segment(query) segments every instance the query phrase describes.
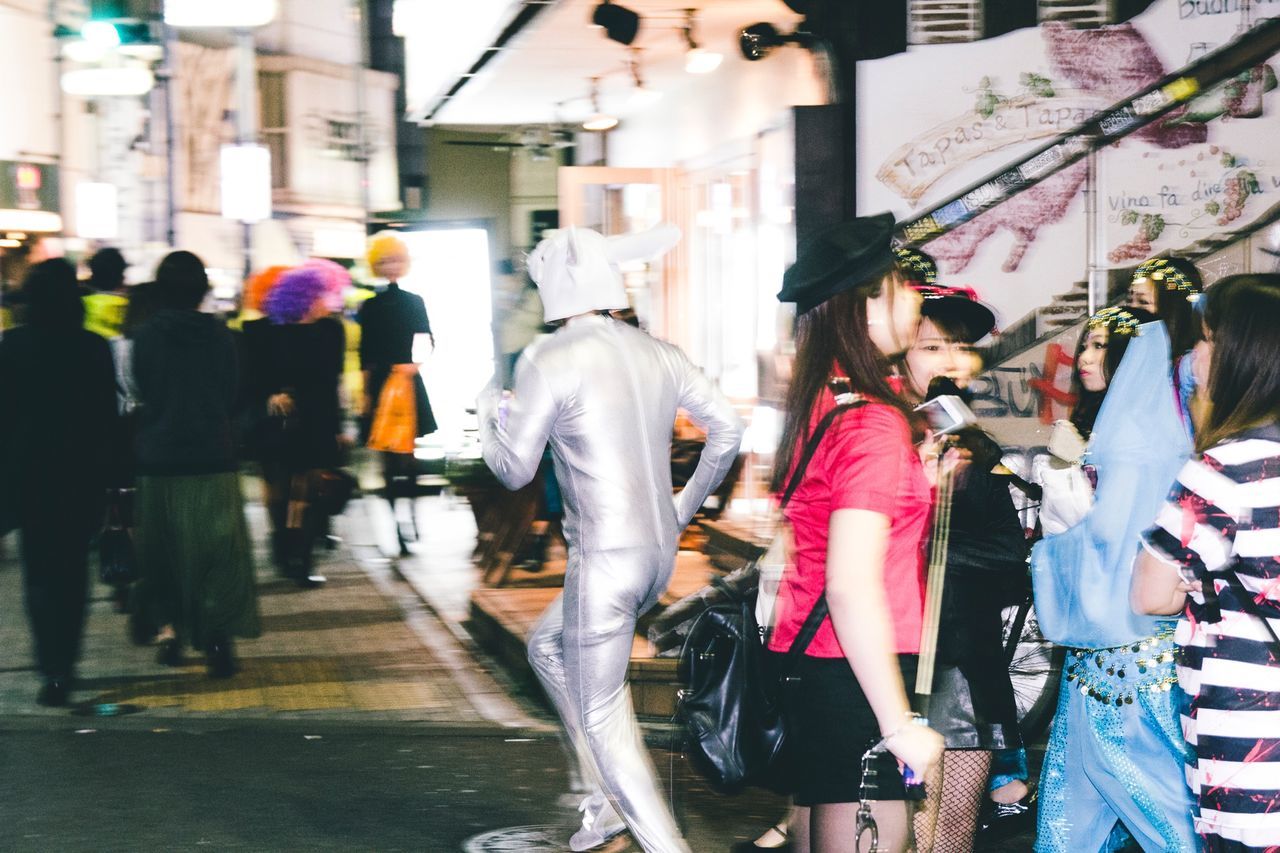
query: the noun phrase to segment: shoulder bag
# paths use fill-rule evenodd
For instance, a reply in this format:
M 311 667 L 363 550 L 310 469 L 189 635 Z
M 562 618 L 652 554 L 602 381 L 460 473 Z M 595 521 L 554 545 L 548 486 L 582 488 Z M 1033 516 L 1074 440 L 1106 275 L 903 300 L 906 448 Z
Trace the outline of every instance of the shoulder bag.
M 756 613 L 757 587 L 734 588 L 717 579 L 714 583 L 726 594 L 727 602 L 707 608 L 693 623 L 680 654 L 680 673 L 686 687 L 679 692 L 676 715 L 686 732 L 690 757 L 710 783 L 720 790 L 735 790 L 747 785 L 758 785 L 785 792 L 789 782 L 783 759 L 786 736 L 779 694 L 828 613 L 825 596 L 819 598 L 783 659 L 775 666 L 769 666 Z M 808 442 L 780 502 L 785 507 L 802 480 L 806 468 L 830 425 L 842 412 L 866 404 L 861 400 L 833 408 L 819 423 Z M 774 540 L 786 535 L 784 524 Z

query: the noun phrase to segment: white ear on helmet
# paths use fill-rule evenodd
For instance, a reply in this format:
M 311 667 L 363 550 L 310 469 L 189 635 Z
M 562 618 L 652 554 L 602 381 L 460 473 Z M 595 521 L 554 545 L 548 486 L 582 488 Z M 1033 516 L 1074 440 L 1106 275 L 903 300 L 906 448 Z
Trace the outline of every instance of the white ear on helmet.
M 544 238 L 526 257 L 526 269 L 535 283 L 539 282 L 543 276 L 548 254 L 551 250 L 552 243 Z
M 577 267 L 580 263 L 579 259 L 581 250 L 578 229 L 571 225 L 567 230 L 567 234 L 568 238 L 566 264 L 571 267 Z
M 662 256 L 672 249 L 681 239 L 682 231 L 676 226 L 666 222 L 645 231 L 629 234 L 606 237 L 606 249 L 611 263 L 618 264 L 634 261 L 649 260 Z

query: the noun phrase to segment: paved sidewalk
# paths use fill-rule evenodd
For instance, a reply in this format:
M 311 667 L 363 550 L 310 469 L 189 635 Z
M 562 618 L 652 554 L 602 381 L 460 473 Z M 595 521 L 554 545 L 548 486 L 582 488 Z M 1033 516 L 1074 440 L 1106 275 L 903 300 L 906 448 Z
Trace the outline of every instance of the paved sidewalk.
M 74 701 L 135 706 L 150 716 L 213 715 L 391 719 L 470 725 L 487 724 L 548 728 L 548 719 L 537 710 L 510 698 L 511 688 L 446 630 L 395 577 L 386 561 L 357 559 L 352 554 L 372 553 L 363 501 L 354 501 L 345 516 L 334 521 L 345 541 L 337 551 L 319 556 L 319 567 L 330 581 L 318 590 L 303 590 L 276 575 L 265 553 L 266 521 L 262 505 L 251 502 L 248 512 L 256 544 L 260 602 L 263 619 L 263 637 L 236 643 L 242 670 L 230 680 L 207 679 L 202 656 L 189 651 L 186 666 L 171 669 L 155 663 L 155 648 L 133 646 L 127 639 L 126 617 L 113 612 L 105 588 L 95 582 Z M 22 604 L 16 535 L 5 541 L 0 563 L 0 715 L 65 715 L 67 710 L 40 708 L 33 700 L 39 684 L 31 665 L 29 632 Z

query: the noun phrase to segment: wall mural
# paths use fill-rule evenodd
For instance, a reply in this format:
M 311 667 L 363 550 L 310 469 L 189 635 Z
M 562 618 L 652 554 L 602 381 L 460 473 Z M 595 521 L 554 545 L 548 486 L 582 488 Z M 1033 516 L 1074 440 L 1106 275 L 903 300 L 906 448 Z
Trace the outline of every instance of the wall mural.
M 858 207 L 863 212 L 891 209 L 902 222 L 1093 115 L 1228 42 L 1260 18 L 1280 16 L 1280 0 L 1247 3 L 1159 0 L 1130 23 L 1082 31 L 1055 22 L 973 44 L 927 46 L 859 65 L 859 158 Z M 1273 141 L 1280 135 L 1280 108 L 1273 65 L 1266 62 L 1177 109 L 1098 155 L 1096 265 L 1126 268 L 1157 252 L 1182 249 L 1202 238 L 1249 223 L 1280 200 L 1280 156 Z M 948 284 L 973 284 L 1009 325 L 1087 276 L 1086 165 L 1083 160 L 923 247 L 937 258 Z

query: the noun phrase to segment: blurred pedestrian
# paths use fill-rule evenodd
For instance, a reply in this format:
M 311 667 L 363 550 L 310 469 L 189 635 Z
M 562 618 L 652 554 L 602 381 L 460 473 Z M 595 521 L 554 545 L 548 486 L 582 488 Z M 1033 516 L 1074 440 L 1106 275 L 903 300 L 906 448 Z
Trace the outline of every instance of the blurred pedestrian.
M 860 799 L 869 800 L 883 849 L 899 853 L 907 848 L 910 832 L 903 779 L 895 758 L 924 778 L 941 758 L 943 739 L 912 711 L 907 692 L 913 687 L 921 639 L 924 595 L 922 549 L 930 512 L 930 481 L 914 443 L 910 411 L 888 382 L 889 359 L 910 347 L 918 325 L 920 297 L 902 281 L 890 249 L 894 217 L 885 213 L 831 226 L 802 243 L 796 263 L 787 270 L 779 300 L 796 303 L 796 359 L 772 481 L 774 493 L 786 492 L 819 425 L 828 424 L 785 509 L 795 545 L 780 587 L 768 647 L 777 661 L 798 646 L 793 685 L 782 696 L 789 741 L 796 763 L 796 807 L 790 827 L 795 851 L 825 853 L 855 850 Z M 863 756 L 879 745 L 883 749 L 872 761 L 873 778 L 863 778 Z M 816 619 L 816 631 L 807 643 L 801 638 Z
M 407 246 L 397 236 L 383 232 L 371 240 L 368 252 L 368 263 L 375 276 L 387 280 L 386 288 L 362 304 L 358 316 L 361 329 L 360 356 L 364 377 L 364 398 L 362 410 L 366 435 L 370 429 L 385 385 L 394 370 L 411 375 L 415 419 L 414 436 L 421 437 L 436 431 L 437 426 L 421 375 L 415 361 L 415 341 L 422 337 L 434 348 L 434 339 L 423 298 L 400 288 L 399 282 L 409 272 L 410 258 Z M 418 538 L 413 502 L 416 491 L 416 467 L 411 446 L 402 452 L 382 451 L 385 495 L 395 516 L 397 499 L 404 498 L 409 502 L 409 537 L 397 520 L 396 529 L 401 555 L 408 554 L 407 540 Z
M 1199 271 L 1191 261 L 1176 257 L 1155 257 L 1144 262 L 1133 272 L 1125 305 L 1153 313 L 1163 321 L 1169 336 L 1173 363 L 1174 386 L 1177 390 L 1180 413 L 1194 437 L 1195 419 L 1192 415 L 1197 388 L 1196 373 L 1197 345 L 1202 339 L 1202 320 L 1198 308 L 1204 287 Z
M 210 287 L 202 261 L 190 252 L 169 253 L 157 268 L 155 286 L 160 307 L 135 334 L 132 367 L 140 407 L 137 440 L 137 554 L 141 576 L 139 600 L 152 624 L 159 626 L 160 661 L 170 665 L 181 663 L 184 643 L 205 652 L 211 677 L 230 677 L 236 670 L 231 637 L 257 637 L 260 630 L 250 540 L 244 515 L 232 426 L 238 379 L 235 347 L 229 332 L 216 317 L 198 311 Z
M 122 253 L 113 247 L 106 247 L 97 251 L 89 260 L 90 277 L 85 283 L 86 292 L 83 297 L 85 313 L 85 328 L 109 340 L 119 337 L 122 333 L 129 301 L 125 286 L 125 274 L 127 263 Z
M 339 466 L 342 425 L 339 386 L 345 348 L 342 323 L 331 316 L 327 281 L 319 268 L 305 265 L 284 273 L 263 304 L 268 325 L 261 328 L 259 320 L 245 325 L 245 335 L 259 335 L 244 373 L 257 428 L 255 445 L 267 490 L 267 506 L 272 525 L 272 555 L 281 571 L 303 587 L 313 587 L 325 581 L 313 568 L 313 545 L 325 529 L 326 518 L 314 501 L 323 470 Z
M 1143 536 L 1144 550 L 1137 559 L 1131 598 L 1136 612 L 1177 616 L 1178 679 L 1183 698 L 1182 728 L 1190 754 L 1185 772 L 1195 801 L 1197 841 L 1207 851 L 1274 850 L 1280 848 L 1280 823 L 1276 819 L 1276 792 L 1280 790 L 1280 759 L 1274 746 L 1280 741 L 1280 646 L 1275 626 L 1280 623 L 1280 330 L 1280 274 L 1230 275 L 1209 288 L 1205 316 L 1210 362 L 1207 390 L 1211 401 L 1209 418 L 1198 438 L 1200 454 L 1185 464 L 1154 524 Z
M 956 475 L 949 516 L 949 538 L 930 722 L 945 738 L 941 785 L 934 785 L 916 819 L 916 838 L 922 851 L 971 851 L 995 750 L 1022 750 L 1017 708 L 1004 653 L 1002 609 L 1025 601 L 1027 580 L 1025 535 L 1009 490 L 1009 472 L 999 463 L 1004 453 L 991 437 L 976 426 L 963 429 L 951 440 L 967 454 L 968 461 Z M 914 405 L 941 394 L 969 398 L 969 387 L 983 368 L 975 344 L 995 329 L 995 314 L 969 289 L 907 278 L 923 298 L 920 326 L 913 342 L 902 358 L 905 397 Z M 1014 804 L 1028 793 L 1024 778 L 1003 781 L 1012 788 L 997 795 Z
M 1192 446 L 1177 408 L 1171 377 L 1169 339 L 1162 322 L 1142 309 L 1113 307 L 1096 312 L 1086 323 L 1077 346 L 1073 383 L 1078 399 L 1069 422 L 1059 421 L 1049 439 L 1050 462 L 1041 473 L 1044 491 L 1039 519 L 1045 535 L 1034 547 L 1031 561 L 1037 619 L 1045 639 L 1066 648 L 1058 703 L 1040 775 L 1036 853 L 1072 853 L 1101 850 L 1121 825 L 1144 850 L 1192 850 L 1196 845 L 1184 772 L 1184 751 L 1172 686 L 1176 683 L 1172 621 L 1133 614 L 1129 606 L 1129 588 L 1140 535 L 1151 523 Z
M 91 537 L 102 527 L 105 491 L 116 425 L 116 388 L 110 351 L 105 340 L 83 329 L 83 312 L 74 269 L 62 258 L 41 262 L 30 269 L 23 287 L 27 311 L 26 324 L 0 337 L 0 453 L 3 457 L 0 502 L 8 504 L 19 523 L 26 609 L 31 626 L 37 670 L 43 681 L 36 701 L 52 707 L 67 704 L 83 633 L 89 578 L 87 559 Z
M 568 551 L 564 592 L 551 603 L 528 638 L 528 658 L 598 789 L 582 802 L 583 824 L 568 842 L 572 851 L 585 851 L 628 829 L 646 853 L 688 851 L 662 795 L 637 728 L 626 680 L 637 619 L 656 604 L 673 573 L 678 536 L 728 471 L 737 453 L 743 429 L 731 405 L 680 350 L 606 314 L 629 304 L 616 263 L 627 244 L 586 229 L 570 228 L 537 245 L 528 266 L 542 293 L 546 321 L 561 324 L 557 332 L 527 348 L 517 363 L 514 392 L 501 406 L 499 376 L 478 400 L 483 458 L 502 483 L 513 491 L 532 481 L 549 441 L 559 481 L 564 484 L 564 530 Z M 670 453 L 673 422 L 682 408 L 708 431 L 707 444 L 688 486 L 672 496 Z

